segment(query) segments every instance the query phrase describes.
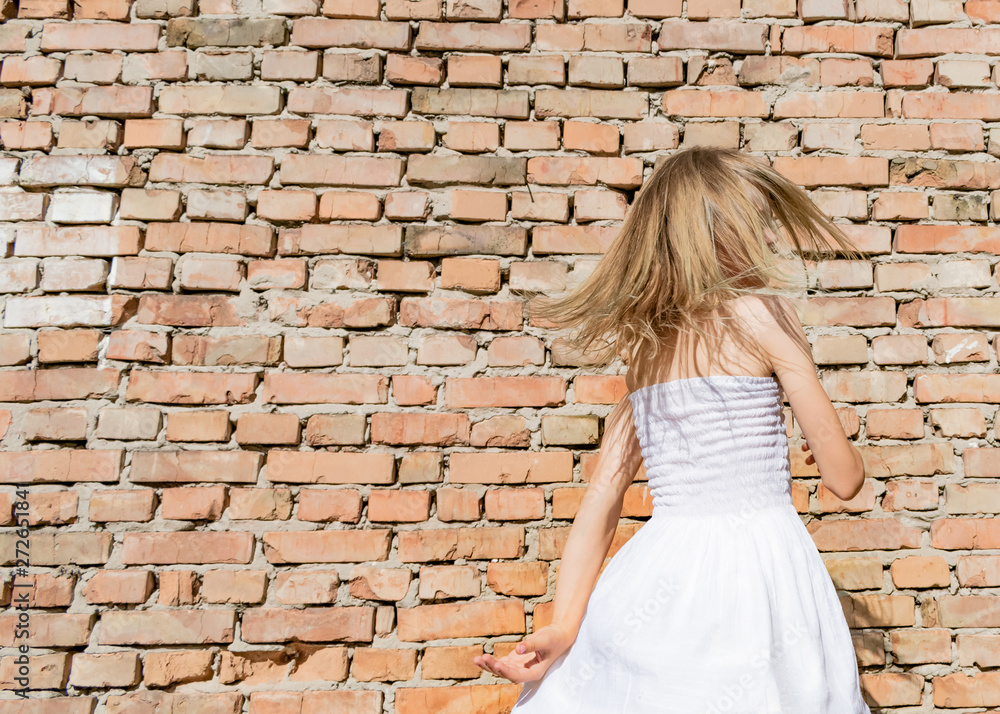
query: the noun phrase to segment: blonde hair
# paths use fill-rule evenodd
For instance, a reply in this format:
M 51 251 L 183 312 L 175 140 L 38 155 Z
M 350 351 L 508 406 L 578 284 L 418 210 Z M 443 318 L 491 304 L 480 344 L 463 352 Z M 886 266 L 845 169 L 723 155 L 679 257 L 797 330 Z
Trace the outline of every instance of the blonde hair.
M 796 283 L 784 266 L 793 262 L 781 257 L 791 249 L 798 254 L 840 252 L 848 260 L 861 259 L 859 248 L 814 205 L 803 189 L 777 172 L 767 162 L 735 149 L 695 147 L 675 152 L 657 165 L 634 199 L 617 236 L 593 271 L 574 291 L 557 298 L 537 297 L 531 304 L 532 320 L 558 327 L 576 328 L 576 334 L 564 339 L 567 347 L 590 365 L 607 365 L 619 356 L 629 363 L 642 351 L 652 360 L 680 334 L 708 341 L 710 359 L 719 351 L 712 348 L 724 336 L 706 326 L 720 319 L 736 328 L 727 333 L 751 353 L 761 354 L 728 303 L 741 295 L 777 293 L 777 288 Z

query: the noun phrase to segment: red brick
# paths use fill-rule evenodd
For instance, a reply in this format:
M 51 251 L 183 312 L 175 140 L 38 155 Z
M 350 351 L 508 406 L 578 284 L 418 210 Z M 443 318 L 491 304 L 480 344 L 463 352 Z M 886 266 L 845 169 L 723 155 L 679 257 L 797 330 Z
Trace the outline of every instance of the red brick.
M 839 92 L 788 92 L 775 101 L 773 119 L 803 117 L 832 118 L 847 118 L 884 117 L 884 94 L 877 91 L 854 91 L 849 93 Z
M 806 187 L 829 185 L 867 186 L 889 185 L 888 160 L 877 157 L 860 157 L 810 156 L 808 157 L 775 157 L 774 168 L 799 185 Z
M 161 190 L 125 189 L 122 193 L 120 209 L 121 217 L 127 219 L 169 221 L 177 219 L 181 213 L 181 195 L 179 191 Z
M 32 561 L 41 566 L 55 566 L 72 564 L 89 565 L 103 565 L 109 560 L 111 543 L 109 533 L 59 532 L 39 534 L 37 541 L 32 543 Z M 28 519 L 29 525 L 46 524 L 60 524 L 76 517 L 76 498 L 66 499 L 66 504 L 59 504 L 58 493 L 56 499 L 49 499 L 40 494 L 33 497 L 29 497 L 29 511 L 36 511 L 37 515 Z M 16 536 L 4 534 L 9 543 L 6 547 L 11 547 Z M 58 515 L 64 508 L 65 518 Z M 32 506 L 32 502 L 40 504 Z
M 388 557 L 390 531 L 386 529 L 368 529 L 364 530 L 335 530 L 321 531 L 275 532 L 264 533 L 262 539 L 265 555 L 270 563 L 317 563 L 360 562 L 384 560 Z
M 840 52 L 892 57 L 893 53 L 893 28 L 883 26 L 852 25 L 806 25 L 784 28 L 781 38 L 783 52 L 789 54 L 800 54 L 818 52 Z
M 213 148 L 232 149 L 239 149 L 245 147 L 248 137 L 248 122 L 244 119 L 196 119 L 191 122 L 191 126 L 187 134 L 188 145 Z
M 76 50 L 140 52 L 157 50 L 160 36 L 160 25 L 153 23 L 115 24 L 101 23 L 76 22 L 72 23 L 46 23 L 43 27 L 41 35 L 41 51 L 46 52 Z
M 315 217 L 317 209 L 317 199 L 316 194 L 310 191 L 282 190 L 284 191 L 262 191 L 258 193 L 257 213 L 261 218 L 281 222 L 297 222 L 308 221 Z
M 274 251 L 274 232 L 272 228 L 260 225 L 217 223 L 154 223 L 148 227 L 146 241 L 146 249 L 151 251 L 232 253 L 259 256 L 271 256 Z
M 0 365 L 7 366 L 11 366 L 28 363 L 30 357 L 30 342 L 28 333 L 11 333 L 9 334 L 0 335 Z
M 180 335 L 173 339 L 172 347 L 173 363 L 183 365 L 214 366 L 240 364 L 277 364 L 280 349 L 280 339 L 254 335 L 211 338 L 193 335 Z
M 388 386 L 388 377 L 373 374 L 269 374 L 265 375 L 263 401 L 278 404 L 349 403 L 357 404 L 368 403 L 383 403 L 387 402 Z
M 233 374 L 131 371 L 125 398 L 130 401 L 138 401 L 175 404 L 236 404 L 250 402 L 253 398 L 258 378 L 256 373 L 237 373 Z
M 98 640 L 101 645 L 143 646 L 218 643 L 223 644 L 233 642 L 236 619 L 236 611 L 229 609 L 214 608 L 210 610 L 108 611 L 101 614 Z
M 213 603 L 259 603 L 263 602 L 267 584 L 267 572 L 258 570 L 252 571 L 213 570 L 204 573 L 200 595 L 203 601 Z
M 9 56 L 4 59 L 0 74 L 0 83 L 8 86 L 17 85 L 33 86 L 54 84 L 59 77 L 61 69 L 61 64 L 59 60 L 39 55 L 29 57 L 19 57 Z
M 58 140 L 57 144 L 58 148 L 83 149 L 93 149 L 110 151 L 115 150 L 121 145 L 122 135 L 120 122 L 111 120 L 74 121 L 70 120 L 63 120 L 60 124 Z M 139 185 L 146 174 L 135 172 L 136 178 L 132 185 Z
M 125 521 L 153 521 L 153 512 L 156 508 L 156 492 L 151 488 L 119 490 L 110 489 L 98 492 L 90 497 L 90 511 L 87 516 L 93 523 L 101 523 Z M 147 595 L 139 602 L 145 602 Z
M 56 228 L 50 227 L 25 227 L 18 229 L 14 252 L 17 256 L 101 256 L 134 255 L 143 247 L 143 234 L 137 226 L 81 226 Z
M 162 87 L 158 97 L 158 107 L 160 111 L 172 114 L 218 114 L 235 115 L 274 114 L 281 110 L 281 92 L 278 86 L 225 84 L 220 85 L 176 86 L 169 85 Z M 248 157 L 242 158 L 263 160 L 271 157 Z
M 359 20 L 308 18 L 293 20 L 292 27 L 291 44 L 304 47 L 329 47 L 334 46 L 406 51 L 410 50 L 410 28 L 407 22 L 385 22 L 374 20 Z
M 255 120 L 252 125 L 251 138 L 251 144 L 258 148 L 289 147 L 306 148 L 310 139 L 310 122 L 306 120 Z
M 87 602 L 91 604 L 142 604 L 149 598 L 154 588 L 154 582 L 153 573 L 148 571 L 122 570 L 106 570 L 97 573 L 87 581 L 83 588 L 83 593 Z M 124 495 L 132 492 L 126 491 L 117 494 Z
M 222 486 L 205 487 L 166 488 L 162 490 L 161 500 L 161 517 L 165 519 L 180 520 L 217 520 L 221 515 L 224 507 L 226 496 L 226 488 Z
M 306 264 L 305 260 L 289 259 L 280 259 L 267 261 L 252 261 L 247 264 L 247 281 L 250 287 L 256 290 L 265 290 L 275 288 L 303 288 L 306 280 Z
M 118 482 L 124 454 L 122 450 L 106 449 L 92 450 L 78 449 L 62 449 L 58 450 L 23 451 L 17 452 L 0 452 L 0 483 L 95 482 L 101 481 Z
M 36 156 L 22 161 L 20 169 L 20 185 L 42 187 L 65 185 L 79 185 L 115 187 L 142 185 L 146 177 L 133 156 Z
M 53 136 L 51 124 L 46 121 L 13 122 L 0 123 L 0 145 L 9 150 L 25 150 L 38 149 L 46 152 L 51 149 L 53 142 Z
M 299 444 L 300 432 L 299 418 L 293 414 L 243 414 L 238 418 L 235 436 L 237 443 L 244 444 Z
M 198 296 L 190 295 L 164 295 L 146 294 L 141 297 L 139 302 L 137 320 L 141 324 L 159 324 L 191 327 L 206 326 L 241 326 L 243 322 L 232 299 L 217 295 Z
M 92 19 L 128 21 L 130 5 L 126 0 L 77 0 L 74 4 L 74 19 Z
M 474 637 L 524 633 L 526 629 L 523 602 L 516 600 L 505 600 L 462 603 L 446 603 L 405 608 L 398 610 L 399 624 L 399 640 L 406 642 L 414 642 L 459 637 Z
M 33 92 L 32 115 L 88 116 L 92 115 L 121 118 L 152 116 L 154 112 L 152 87 L 127 87 L 119 86 L 101 87 L 72 88 L 38 89 Z
M 189 564 L 222 563 L 245 564 L 250 562 L 253 552 L 253 534 L 246 532 L 207 532 L 182 531 L 165 533 L 125 533 L 121 555 L 122 563 L 128 565 L 151 564 Z
M 197 442 L 228 441 L 231 429 L 231 423 L 227 412 L 220 410 L 211 410 L 199 411 L 193 411 L 175 412 L 169 415 L 167 423 L 166 436 L 167 441 Z
M 352 642 L 371 642 L 374 636 L 374 618 L 375 608 L 363 606 L 340 606 L 325 608 L 310 608 L 306 610 L 288 610 L 280 608 L 257 608 L 249 610 L 242 615 L 241 633 L 245 641 L 253 643 L 290 641 L 319 642 L 341 641 Z
M 325 483 L 342 484 L 346 483 L 391 484 L 394 479 L 394 462 L 389 453 L 317 452 L 298 452 L 287 450 L 275 449 L 268 454 L 267 480 L 278 483 Z
M 262 56 L 261 67 L 261 78 L 265 80 L 286 80 L 305 81 L 317 79 L 319 68 L 319 52 L 265 51 Z
M 631 188 L 640 185 L 642 180 L 642 163 L 637 159 L 603 158 L 536 157 L 528 160 L 528 172 L 530 180 L 537 183 L 551 185 L 590 185 L 603 184 L 619 188 Z
M 273 158 L 269 156 L 218 155 L 214 154 L 201 157 L 167 153 L 158 153 L 154 158 L 150 168 L 149 180 L 158 182 L 233 184 L 266 184 L 272 175 L 274 164 Z
M 733 116 L 738 117 L 750 116 L 766 118 L 771 113 L 762 93 L 746 91 L 676 89 L 665 91 L 660 104 L 665 115 L 719 117 Z
M 396 706 L 400 714 L 416 714 L 422 712 L 469 706 L 480 709 L 510 710 L 518 698 L 522 686 L 510 683 L 493 685 L 450 685 L 446 687 L 399 687 Z
M 430 515 L 431 500 L 429 491 L 423 490 L 416 491 L 406 490 L 373 490 L 369 493 L 368 502 L 368 518 L 373 522 L 419 522 L 427 520 Z
M 128 148 L 159 148 L 177 150 L 183 149 L 185 141 L 183 122 L 177 119 L 132 119 L 125 122 L 123 144 Z
M 96 621 L 96 615 L 92 613 L 71 614 L 46 612 L 33 613 L 33 625 L 28 636 L 23 636 L 18 644 L 24 644 L 30 647 L 82 647 L 86 646 Z M 13 613 L 0 616 L 0 627 L 5 634 L 4 647 L 14 647 L 14 624 L 18 614 Z M 26 707 L 23 711 L 27 712 L 31 709 Z M 5 636 L 9 631 L 10 637 Z
M 689 22 L 678 20 L 663 22 L 657 41 L 660 50 L 699 49 L 740 53 L 764 53 L 769 28 L 766 24 L 718 21 L 704 22 Z M 688 17 L 692 17 L 690 6 Z
M 206 290 L 215 291 L 238 292 L 244 276 L 245 267 L 241 260 L 221 257 L 203 258 L 188 256 L 180 264 L 178 269 L 180 286 L 187 290 Z
M 280 175 L 283 184 L 316 185 L 392 186 L 400 185 L 404 165 L 400 159 L 383 157 L 302 155 L 289 155 L 283 159 Z
M 86 409 L 74 408 L 59 408 L 55 409 L 31 409 L 22 418 L 22 436 L 27 441 L 80 441 L 86 439 L 87 433 L 88 414 Z
M 139 361 L 166 364 L 169 351 L 169 338 L 166 334 L 133 330 L 117 330 L 109 336 L 106 356 L 110 359 L 129 361 Z
M 38 370 L 20 370 L 0 372 L 0 386 L 10 402 L 29 402 L 39 400 L 68 400 L 113 397 L 117 394 L 120 377 L 119 370 L 106 368 L 61 368 Z
M 363 509 L 363 501 L 361 493 L 354 489 L 338 489 L 331 491 L 319 489 L 303 489 L 300 493 L 302 497 L 297 515 L 298 520 L 313 522 L 333 522 L 356 523 L 360 521 Z
M 237 488 L 230 491 L 229 517 L 233 519 L 248 520 L 286 520 L 291 516 L 292 508 L 292 493 L 289 489 L 245 488 Z
M 451 560 L 457 558 L 484 559 L 497 558 L 519 558 L 524 545 L 524 532 L 522 528 L 508 527 L 490 527 L 486 528 L 460 527 L 461 528 L 429 529 L 400 532 L 399 543 L 399 558 L 401 562 L 424 562 L 436 560 Z

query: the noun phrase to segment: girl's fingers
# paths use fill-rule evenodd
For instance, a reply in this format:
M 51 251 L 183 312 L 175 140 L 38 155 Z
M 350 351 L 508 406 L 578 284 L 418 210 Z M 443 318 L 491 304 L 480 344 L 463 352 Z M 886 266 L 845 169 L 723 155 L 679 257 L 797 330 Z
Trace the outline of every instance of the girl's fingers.
M 491 655 L 486 655 L 490 658 L 487 661 L 489 669 L 494 675 L 499 675 L 499 662 L 495 657 Z
M 482 657 L 483 664 L 482 666 L 494 675 L 509 678 L 505 672 L 509 671 L 509 667 L 493 656 L 485 653 Z
M 512 681 L 514 680 L 515 676 L 510 668 L 505 664 L 501 662 L 497 661 L 495 666 L 497 674 Z
M 477 658 L 477 664 L 482 668 L 494 674 L 496 674 L 495 670 L 492 662 L 493 658 L 490 654 L 485 654 Z
M 483 655 L 475 657 L 474 660 L 479 667 L 499 677 L 502 677 L 512 682 L 517 683 L 528 680 L 523 671 L 518 668 L 500 660 L 491 655 L 484 653 Z

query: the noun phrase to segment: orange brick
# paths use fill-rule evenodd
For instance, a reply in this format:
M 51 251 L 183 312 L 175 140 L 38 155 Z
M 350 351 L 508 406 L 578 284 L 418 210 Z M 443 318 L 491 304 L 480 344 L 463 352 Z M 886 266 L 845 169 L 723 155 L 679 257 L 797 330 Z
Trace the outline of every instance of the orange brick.
M 427 520 L 430 514 L 430 492 L 424 490 L 418 491 L 402 490 L 398 491 L 374 490 L 369 494 L 368 507 L 368 518 L 374 522 L 417 522 Z
M 298 417 L 293 414 L 243 414 L 238 418 L 235 436 L 236 441 L 241 444 L 298 444 L 301 431 Z
M 162 518 L 178 520 L 217 520 L 221 516 L 226 496 L 226 486 L 198 487 L 168 488 L 162 491 Z

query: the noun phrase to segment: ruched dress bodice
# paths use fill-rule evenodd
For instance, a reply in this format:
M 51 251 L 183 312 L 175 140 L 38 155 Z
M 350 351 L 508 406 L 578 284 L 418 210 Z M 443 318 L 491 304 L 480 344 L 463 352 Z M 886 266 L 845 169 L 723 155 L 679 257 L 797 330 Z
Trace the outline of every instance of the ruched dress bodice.
M 654 516 L 697 516 L 791 504 L 791 479 L 786 431 L 781 409 L 778 384 L 774 378 L 742 375 L 710 375 L 651 384 L 630 393 L 636 431 L 646 469 Z

